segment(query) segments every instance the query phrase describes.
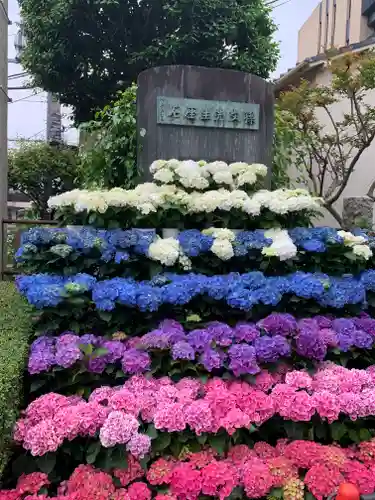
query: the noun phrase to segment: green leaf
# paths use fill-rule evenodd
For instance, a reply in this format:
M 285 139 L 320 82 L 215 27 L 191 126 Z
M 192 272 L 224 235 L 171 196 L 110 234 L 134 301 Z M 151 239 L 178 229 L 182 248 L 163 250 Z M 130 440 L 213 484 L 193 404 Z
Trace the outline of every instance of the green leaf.
M 331 435 L 333 440 L 336 441 L 340 441 L 346 434 L 348 429 L 344 423 L 336 422 L 335 422 L 330 425 Z
M 356 443 L 360 442 L 360 438 L 359 434 L 356 430 L 352 429 L 351 428 L 348 432 L 348 436 L 352 441 Z
M 39 379 L 31 382 L 30 387 L 30 393 L 35 392 L 45 385 L 46 383 L 46 381 L 41 379 Z
M 127 453 L 125 445 L 117 445 L 113 450 L 110 459 L 110 463 L 111 467 L 115 468 L 126 469 L 128 464 Z
M 79 344 L 79 347 L 82 352 L 87 356 L 88 356 L 92 355 L 94 348 L 92 344 Z
M 360 441 L 369 441 L 372 437 L 372 436 L 369 430 L 365 428 L 361 428 L 359 431 L 359 437 Z
M 154 424 L 149 424 L 148 428 L 147 429 L 146 433 L 152 440 L 157 438 L 158 434 L 158 432 L 155 427 Z
M 106 322 L 109 322 L 112 318 L 112 313 L 111 313 L 107 311 L 103 311 L 99 310 L 97 311 L 100 318 L 101 319 Z
M 219 434 L 219 435 L 210 436 L 208 441 L 209 441 L 210 446 L 211 446 L 221 455 L 223 454 L 226 448 L 227 441 L 227 437 L 223 434 Z
M 152 450 L 158 452 L 165 450 L 170 444 L 171 442 L 171 434 L 169 433 L 163 432 L 165 433 L 160 433 L 154 441 L 153 439 L 152 446 Z
M 109 353 L 108 349 L 101 347 L 100 347 L 96 349 L 95 350 L 93 353 L 94 356 L 97 357 L 103 356 Z
M 37 463 L 38 466 L 41 471 L 47 474 L 50 474 L 54 468 L 56 464 L 56 454 L 54 453 L 48 453 L 36 459 Z
M 206 443 L 207 439 L 207 434 L 202 434 L 197 436 L 197 440 L 199 444 L 204 445 Z
M 101 449 L 101 445 L 100 441 L 95 441 L 89 445 L 86 451 L 86 462 L 89 464 L 94 464 L 99 453 Z

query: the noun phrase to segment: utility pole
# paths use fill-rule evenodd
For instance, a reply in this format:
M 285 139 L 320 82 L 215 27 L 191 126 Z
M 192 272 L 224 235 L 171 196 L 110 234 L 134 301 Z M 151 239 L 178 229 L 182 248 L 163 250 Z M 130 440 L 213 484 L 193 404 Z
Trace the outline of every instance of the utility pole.
M 8 0 L 0 0 L 0 260 L 1 264 L 0 275 L 0 281 L 3 276 L 3 267 L 5 247 L 4 240 L 6 233 L 4 229 L 3 219 L 7 219 L 7 209 L 8 187 L 7 176 L 8 178 L 8 157 L 7 134 L 8 100 L 8 24 L 10 24 L 8 13 Z

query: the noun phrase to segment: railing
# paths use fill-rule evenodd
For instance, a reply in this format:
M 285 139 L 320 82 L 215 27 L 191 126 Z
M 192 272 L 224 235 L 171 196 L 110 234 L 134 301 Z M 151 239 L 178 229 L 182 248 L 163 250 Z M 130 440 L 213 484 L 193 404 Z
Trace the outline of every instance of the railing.
M 0 280 L 4 280 L 7 277 L 11 277 L 18 273 L 14 265 L 14 255 L 20 244 L 22 231 L 23 232 L 31 226 L 56 226 L 58 222 L 51 220 L 16 219 L 3 219 L 2 222 L 3 252 L 1 256 L 0 276 Z

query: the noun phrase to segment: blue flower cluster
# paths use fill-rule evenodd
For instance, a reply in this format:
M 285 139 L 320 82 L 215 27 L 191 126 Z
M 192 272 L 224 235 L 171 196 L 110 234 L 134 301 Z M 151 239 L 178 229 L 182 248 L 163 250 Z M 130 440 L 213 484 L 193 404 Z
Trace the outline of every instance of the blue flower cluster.
M 348 275 L 341 277 L 334 277 L 321 273 L 312 273 L 296 272 L 287 276 L 267 277 L 262 272 L 232 273 L 225 275 L 208 276 L 193 273 L 180 275 L 172 273 L 159 274 L 149 281 L 137 281 L 131 278 L 117 278 L 100 281 L 86 274 L 79 274 L 68 278 L 52 275 L 40 274 L 17 277 L 17 285 L 21 293 L 26 296 L 29 302 L 38 308 L 55 307 L 69 295 L 90 292 L 92 300 L 99 310 L 110 311 L 119 305 L 138 309 L 142 311 L 157 311 L 161 305 L 185 305 L 199 296 L 206 296 L 215 300 L 225 300 L 230 307 L 246 311 L 250 311 L 257 304 L 276 306 L 284 296 L 295 296 L 302 299 L 310 299 L 325 307 L 342 308 L 347 305 L 356 304 L 366 306 L 368 291 L 375 291 L 375 270 L 368 270 L 358 276 Z
M 54 246 L 54 253 L 61 252 L 61 256 L 65 256 L 66 249 L 56 247 L 60 245 L 66 245 L 79 254 L 88 255 L 93 248 L 100 252 L 100 259 L 104 262 L 114 262 L 119 263 L 126 261 L 135 256 L 147 256 L 150 244 L 155 240 L 156 234 L 155 230 L 132 229 L 128 230 L 99 230 L 89 227 L 74 227 L 70 228 L 33 228 L 23 234 L 21 246 L 15 255 L 17 262 L 24 262 L 33 258 L 42 248 L 47 250 Z M 289 230 L 289 236 L 300 251 L 317 252 L 321 253 L 327 251 L 330 246 L 343 244 L 343 238 L 339 236 L 337 229 L 326 227 L 319 228 L 297 228 Z M 187 257 L 197 257 L 210 252 L 214 239 L 198 230 L 193 230 L 180 231 L 178 238 L 181 248 Z M 233 244 L 234 255 L 237 257 L 246 255 L 253 250 L 261 251 L 265 247 L 269 247 L 272 243 L 271 239 L 265 237 L 265 230 L 256 230 L 254 231 L 241 231 L 236 234 Z

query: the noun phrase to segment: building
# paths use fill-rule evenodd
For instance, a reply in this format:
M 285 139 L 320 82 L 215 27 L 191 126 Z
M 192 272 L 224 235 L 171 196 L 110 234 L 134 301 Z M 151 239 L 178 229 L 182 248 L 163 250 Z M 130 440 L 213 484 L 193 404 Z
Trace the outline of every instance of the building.
M 361 42 L 374 35 L 375 21 L 375 0 L 322 0 L 303 25 L 299 31 L 298 44 L 298 62 L 325 52 L 334 47 L 339 48 Z
M 297 86 L 302 79 L 309 81 L 313 86 L 329 85 L 331 76 L 326 66 L 327 52 L 331 49 L 336 49 L 335 58 L 346 52 L 357 52 L 369 49 L 375 50 L 375 0 L 322 0 L 299 30 L 298 43 L 298 58 L 296 66 L 281 76 L 275 83 L 276 96 L 281 92 L 293 86 Z M 364 152 L 342 196 L 335 205 L 336 210 L 341 214 L 344 197 L 361 196 L 365 195 L 375 178 L 374 158 L 375 154 L 375 140 L 370 147 Z M 333 106 L 331 110 L 335 120 L 342 121 L 344 113 L 348 112 L 348 103 L 343 100 Z M 368 104 L 375 106 L 375 90 L 368 91 L 367 100 Z M 329 225 L 338 225 L 331 215 L 326 214 L 322 223 Z M 325 127 L 332 127 L 325 113 L 318 117 Z

